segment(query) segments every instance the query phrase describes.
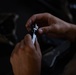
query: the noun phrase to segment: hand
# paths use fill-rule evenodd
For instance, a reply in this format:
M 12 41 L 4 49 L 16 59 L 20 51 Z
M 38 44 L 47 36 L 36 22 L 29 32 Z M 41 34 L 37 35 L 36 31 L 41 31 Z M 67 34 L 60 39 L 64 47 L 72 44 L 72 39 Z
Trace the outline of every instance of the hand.
M 65 37 L 71 39 L 75 38 L 74 37 L 73 32 L 71 32 L 72 30 L 72 24 L 66 22 L 48 13 L 41 13 L 43 14 L 38 14 L 34 15 L 27 21 L 26 26 L 26 27 L 29 31 L 31 28 L 30 26 L 34 23 L 37 23 L 40 28 L 39 28 L 38 32 L 41 34 L 45 33 L 51 37 Z
M 41 67 L 41 57 L 42 57 L 39 45 L 36 39 L 35 45 L 36 46 L 34 46 L 30 35 L 28 35 L 30 34 L 26 35 L 24 39 L 19 43 L 18 43 L 12 53 L 10 58 L 10 62 L 11 62 L 14 74 L 15 75 L 40 75 Z

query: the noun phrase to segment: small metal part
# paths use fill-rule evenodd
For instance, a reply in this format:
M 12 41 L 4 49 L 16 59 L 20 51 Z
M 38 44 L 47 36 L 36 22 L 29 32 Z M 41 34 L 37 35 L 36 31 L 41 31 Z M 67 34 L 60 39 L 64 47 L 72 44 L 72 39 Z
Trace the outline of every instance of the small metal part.
M 38 30 L 38 27 L 36 23 L 35 26 L 33 29 L 34 33 Z
M 38 27 L 36 23 L 35 26 L 33 29 L 33 38 L 32 39 L 34 45 L 36 38 L 36 34 L 35 33 L 38 29 Z

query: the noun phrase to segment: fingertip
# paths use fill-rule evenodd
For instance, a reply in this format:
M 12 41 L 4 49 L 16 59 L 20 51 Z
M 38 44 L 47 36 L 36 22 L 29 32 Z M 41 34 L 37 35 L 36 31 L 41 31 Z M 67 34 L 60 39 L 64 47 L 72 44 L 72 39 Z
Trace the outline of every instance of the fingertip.
M 27 43 L 32 41 L 32 38 L 30 34 L 26 34 L 25 38 L 24 36 L 24 41 Z
M 42 28 L 39 28 L 38 31 L 41 35 L 43 32 Z
M 31 35 L 29 34 L 27 34 L 24 38 L 24 45 L 30 48 L 34 47 L 34 46 Z
M 26 34 L 25 39 L 31 39 L 31 35 L 30 34 Z

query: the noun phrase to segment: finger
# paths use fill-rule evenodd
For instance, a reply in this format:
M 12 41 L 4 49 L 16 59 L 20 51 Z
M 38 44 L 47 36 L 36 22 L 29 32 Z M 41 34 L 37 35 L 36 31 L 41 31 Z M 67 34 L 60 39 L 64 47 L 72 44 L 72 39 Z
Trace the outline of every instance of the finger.
M 30 47 L 34 47 L 31 36 L 30 34 L 27 34 L 24 39 L 24 44 Z
M 15 53 L 17 53 L 19 49 L 23 49 L 24 47 L 24 41 L 22 40 L 21 42 L 17 44 L 12 52 L 11 56 Z
M 40 33 L 38 34 L 43 34 L 44 33 L 49 36 L 52 37 L 60 38 L 64 38 L 64 35 L 66 34 L 62 33 L 62 31 L 56 26 L 58 25 L 50 25 L 52 26 L 43 27 L 39 28 L 38 32 Z
M 24 41 L 23 39 L 20 43 L 20 48 L 23 49 L 24 49 L 25 44 L 24 46 Z
M 55 24 L 51 24 L 50 26 L 42 27 L 38 29 L 38 31 L 40 34 L 45 33 L 53 33 L 58 34 L 62 33 L 62 31 L 59 25 Z
M 36 37 L 35 46 L 36 50 L 39 55 L 41 56 L 41 50 L 39 44 L 37 40 L 37 39 Z
M 27 29 L 30 29 L 30 25 L 31 25 L 36 22 L 38 21 L 42 21 L 43 19 L 48 20 L 48 16 L 51 14 L 46 13 L 42 13 L 40 14 L 36 14 L 34 15 L 27 21 L 26 26 Z
M 17 52 L 20 47 L 20 43 L 18 43 L 15 47 L 11 54 L 11 58 L 15 52 L 16 54 Z
M 45 26 L 47 27 L 42 27 L 38 29 L 38 32 L 41 34 L 46 33 L 50 33 L 55 31 L 55 29 L 51 26 Z
M 17 72 L 18 70 L 17 71 L 18 67 L 19 65 L 20 67 L 18 60 L 19 62 L 19 57 L 15 55 L 14 56 L 10 58 L 10 63 L 11 63 L 14 74 L 18 75 L 20 74 L 15 74 L 19 72 Z

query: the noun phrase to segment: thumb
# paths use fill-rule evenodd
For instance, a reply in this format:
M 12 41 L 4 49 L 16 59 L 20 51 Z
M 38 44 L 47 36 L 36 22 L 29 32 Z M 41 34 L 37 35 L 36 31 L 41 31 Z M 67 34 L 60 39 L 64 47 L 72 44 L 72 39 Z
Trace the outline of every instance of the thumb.
M 33 45 L 31 36 L 32 35 L 28 34 L 24 37 L 24 41 L 25 45 L 32 46 Z
M 48 27 L 43 27 L 39 28 L 38 32 L 41 34 L 46 33 L 53 32 L 54 31 L 54 27 L 50 26 L 46 26 Z

